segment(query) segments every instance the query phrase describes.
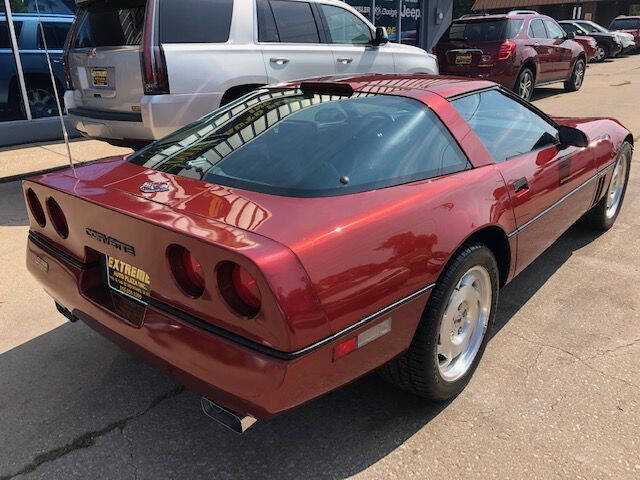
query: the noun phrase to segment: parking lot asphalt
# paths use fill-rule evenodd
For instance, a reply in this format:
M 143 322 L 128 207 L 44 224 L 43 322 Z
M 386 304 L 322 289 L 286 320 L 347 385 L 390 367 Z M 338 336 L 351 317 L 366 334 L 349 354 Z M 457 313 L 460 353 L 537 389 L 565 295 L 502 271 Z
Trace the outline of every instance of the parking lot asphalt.
M 241 437 L 208 420 L 200 411 L 198 398 L 79 323 L 69 324 L 56 312 L 52 301 L 30 277 L 24 267 L 27 219 L 18 182 L 0 184 L 0 403 L 0 479 L 173 478 L 366 478 L 529 478 L 552 479 L 640 478 L 640 167 L 636 153 L 624 207 L 614 228 L 599 236 L 577 224 L 501 292 L 497 323 L 482 362 L 467 389 L 451 403 L 435 405 L 399 391 L 372 374 L 305 406 L 253 427 Z M 638 139 L 640 132 L 640 54 L 589 67 L 582 91 L 565 95 L 560 85 L 542 89 L 536 95 L 535 105 L 552 114 L 572 116 L 612 116 L 621 120 Z

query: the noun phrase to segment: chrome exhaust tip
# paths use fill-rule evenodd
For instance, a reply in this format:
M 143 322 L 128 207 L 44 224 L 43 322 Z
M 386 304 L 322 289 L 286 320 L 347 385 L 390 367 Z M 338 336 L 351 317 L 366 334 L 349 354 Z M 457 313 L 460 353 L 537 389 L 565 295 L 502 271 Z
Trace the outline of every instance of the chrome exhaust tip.
M 239 434 L 243 433 L 254 424 L 256 423 L 257 419 L 251 416 L 242 416 L 242 415 L 227 409 L 213 402 L 205 397 L 201 397 L 201 406 L 204 414 L 233 431 Z

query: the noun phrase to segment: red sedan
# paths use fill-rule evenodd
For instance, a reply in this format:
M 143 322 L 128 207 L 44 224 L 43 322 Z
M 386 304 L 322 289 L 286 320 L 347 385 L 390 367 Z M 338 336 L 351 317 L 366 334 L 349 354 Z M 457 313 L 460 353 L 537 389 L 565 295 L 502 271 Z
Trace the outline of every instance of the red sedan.
M 495 315 L 499 291 L 583 215 L 595 229 L 608 229 L 615 221 L 624 199 L 632 152 L 632 135 L 613 119 L 552 118 L 489 81 L 422 76 L 374 75 L 322 79 L 259 89 L 127 157 L 109 158 L 78 169 L 33 177 L 23 183 L 31 218 L 26 266 L 54 299 L 59 311 L 73 321 L 80 320 L 149 360 L 202 396 L 205 411 L 240 432 L 254 421 L 291 409 L 378 368 L 390 380 L 406 390 L 433 400 L 447 400 L 462 391 L 480 361 Z

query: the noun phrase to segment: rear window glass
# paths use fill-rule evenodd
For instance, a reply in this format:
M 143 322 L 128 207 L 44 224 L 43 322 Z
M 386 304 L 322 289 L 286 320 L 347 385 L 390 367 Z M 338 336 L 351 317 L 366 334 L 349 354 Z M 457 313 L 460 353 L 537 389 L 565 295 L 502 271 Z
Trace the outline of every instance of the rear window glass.
M 66 38 L 71 26 L 71 23 L 61 22 L 44 22 L 42 25 L 48 48 L 52 49 L 63 50 Z M 38 49 L 44 49 L 44 45 L 42 39 L 42 35 L 39 28 L 37 33 L 38 43 Z
M 228 41 L 229 37 L 233 6 L 233 0 L 162 0 L 159 13 L 160 29 L 160 41 L 164 43 L 223 43 Z
M 7 49 L 13 48 L 11 46 L 9 30 L 8 25 L 6 21 L 0 21 L 0 48 Z M 13 21 L 15 31 L 16 39 L 19 39 L 22 26 L 22 22 Z
M 613 30 L 636 29 L 640 29 L 640 19 L 628 18 L 630 19 L 615 19 L 612 23 L 610 28 Z
M 445 34 L 444 39 L 453 41 L 486 42 L 500 41 L 513 38 L 518 34 L 524 21 L 515 19 L 513 20 L 495 20 L 487 21 L 459 22 L 453 23 Z
M 104 4 L 100 3 L 92 5 L 80 11 L 83 16 L 82 22 L 75 39 L 74 48 L 86 48 L 116 46 L 132 46 L 140 44 L 143 32 L 146 1 L 134 0 L 132 1 L 115 1 Z
M 350 97 L 304 94 L 298 90 L 260 90 L 214 112 L 200 121 L 146 147 L 130 157 L 129 161 L 145 167 L 221 185 L 280 195 L 299 197 L 321 197 L 366 191 L 439 176 L 467 169 L 471 166 L 451 135 L 434 113 L 421 102 L 403 97 L 357 93 Z

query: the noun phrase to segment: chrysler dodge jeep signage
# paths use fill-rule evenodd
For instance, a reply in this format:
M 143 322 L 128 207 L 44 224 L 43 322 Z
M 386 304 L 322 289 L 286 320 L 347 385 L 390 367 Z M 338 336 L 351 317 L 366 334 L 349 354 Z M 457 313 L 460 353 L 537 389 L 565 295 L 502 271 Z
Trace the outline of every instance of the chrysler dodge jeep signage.
M 414 45 L 418 45 L 417 39 L 421 14 L 420 4 L 418 0 L 403 0 L 401 4 L 401 35 L 402 43 Z M 385 27 L 391 41 L 397 41 L 397 26 L 398 4 L 397 0 L 377 0 L 375 3 L 375 25 Z M 348 0 L 347 3 L 353 7 L 371 21 L 371 12 L 372 6 L 370 0 Z

